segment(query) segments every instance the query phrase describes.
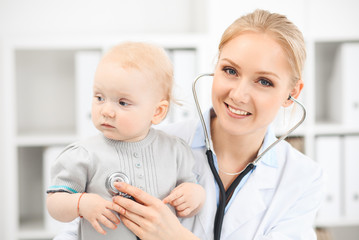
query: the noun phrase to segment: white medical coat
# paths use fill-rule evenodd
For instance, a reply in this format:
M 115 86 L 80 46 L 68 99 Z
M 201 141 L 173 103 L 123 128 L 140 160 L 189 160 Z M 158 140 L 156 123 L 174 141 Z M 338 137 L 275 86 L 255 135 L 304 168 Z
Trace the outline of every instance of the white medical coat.
M 260 160 L 254 171 L 232 201 L 225 215 L 221 235 L 221 240 L 267 240 L 271 239 L 280 240 L 308 240 L 317 239 L 313 227 L 313 223 L 323 195 L 322 188 L 322 171 L 319 165 L 295 149 L 287 141 L 282 141 L 267 153 L 276 160 L 277 164 L 275 168 L 267 165 Z M 205 148 L 193 150 L 195 155 L 196 163 L 194 171 L 197 175 L 199 184 L 205 188 L 207 197 L 202 210 L 193 219 L 183 219 L 182 224 L 203 240 L 213 240 L 214 219 L 217 207 L 215 181 L 209 166 L 205 153 Z M 164 128 L 167 133 L 179 136 L 190 144 L 200 121 L 186 121 Z M 274 133 L 269 133 L 265 136 L 275 139 Z

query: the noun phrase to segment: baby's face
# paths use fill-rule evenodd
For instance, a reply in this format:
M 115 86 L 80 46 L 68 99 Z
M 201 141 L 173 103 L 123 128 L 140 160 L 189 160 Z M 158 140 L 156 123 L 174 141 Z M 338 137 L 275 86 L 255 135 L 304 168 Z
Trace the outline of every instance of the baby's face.
M 100 63 L 96 72 L 93 91 L 92 114 L 92 120 L 96 128 L 102 132 L 107 138 L 124 141 L 138 141 L 142 139 L 146 136 L 151 125 L 153 117 L 156 111 L 157 105 L 161 101 L 160 91 L 145 74 L 136 69 L 128 68 L 125 69 L 109 61 Z

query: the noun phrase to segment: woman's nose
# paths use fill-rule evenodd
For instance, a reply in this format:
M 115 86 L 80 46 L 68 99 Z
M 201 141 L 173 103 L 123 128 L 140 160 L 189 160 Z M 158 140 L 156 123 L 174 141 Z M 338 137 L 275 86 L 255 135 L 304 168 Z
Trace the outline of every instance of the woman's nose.
M 244 81 L 240 80 L 242 81 L 238 81 L 238 83 L 233 86 L 230 92 L 230 97 L 233 101 L 235 103 L 246 103 L 249 101 L 250 97 L 250 88 L 249 84 Z
M 102 108 L 101 113 L 104 117 L 114 118 L 115 116 L 115 112 L 111 102 L 107 102 L 105 103 L 104 103 Z

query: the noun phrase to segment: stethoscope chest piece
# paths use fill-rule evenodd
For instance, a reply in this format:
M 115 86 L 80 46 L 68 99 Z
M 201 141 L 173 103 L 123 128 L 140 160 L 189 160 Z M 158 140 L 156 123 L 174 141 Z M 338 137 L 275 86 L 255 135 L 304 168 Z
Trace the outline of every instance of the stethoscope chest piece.
M 124 182 L 130 184 L 131 184 L 130 180 L 127 175 L 121 172 L 116 172 L 107 177 L 105 184 L 106 188 L 111 195 L 114 196 L 118 196 L 116 195 L 122 196 L 128 198 L 132 198 L 131 196 L 125 193 L 119 191 L 114 187 L 115 182 Z

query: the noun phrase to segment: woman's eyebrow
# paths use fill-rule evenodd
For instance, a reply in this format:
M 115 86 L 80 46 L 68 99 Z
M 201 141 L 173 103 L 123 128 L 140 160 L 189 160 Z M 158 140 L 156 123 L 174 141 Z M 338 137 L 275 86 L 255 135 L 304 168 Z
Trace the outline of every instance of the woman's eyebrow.
M 228 62 L 236 68 L 239 68 L 240 70 L 241 67 L 235 63 L 235 62 L 230 59 L 226 58 L 222 58 L 221 60 L 220 58 L 220 61 L 224 61 Z
M 279 76 L 276 74 L 272 72 L 266 71 L 259 71 L 255 73 L 258 73 L 256 74 L 264 75 L 268 75 L 273 76 L 279 79 Z M 235 63 L 235 62 L 230 59 L 226 58 L 223 58 L 219 60 L 221 61 L 225 61 L 229 63 L 235 67 L 235 68 L 240 69 L 241 69 L 241 67 Z
M 258 73 L 256 74 L 265 75 L 270 75 L 275 77 L 279 79 L 279 76 L 276 74 L 272 72 L 264 71 L 260 71 L 255 73 Z

